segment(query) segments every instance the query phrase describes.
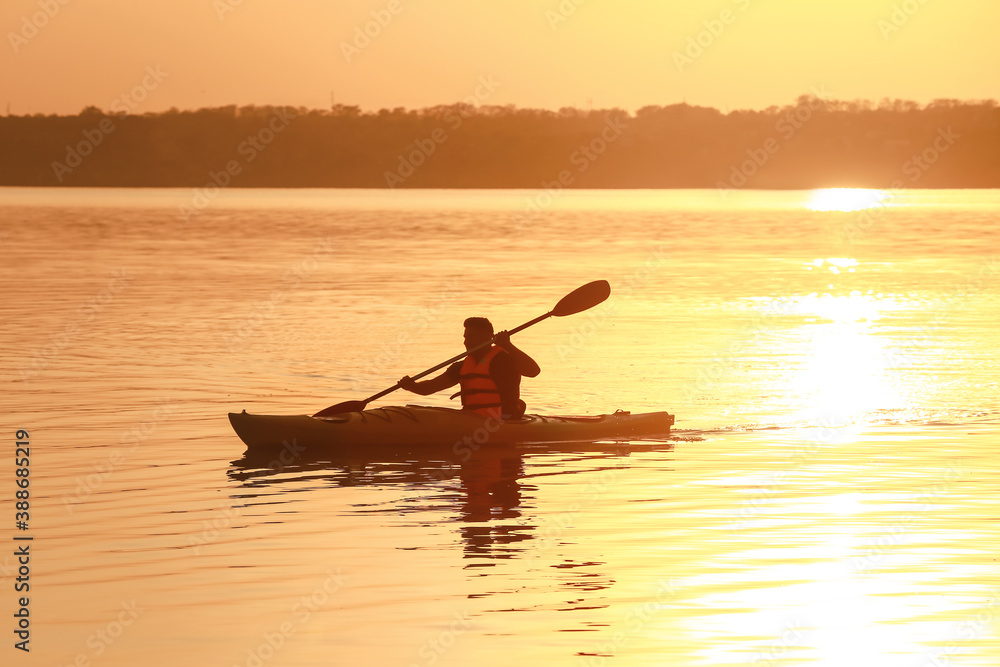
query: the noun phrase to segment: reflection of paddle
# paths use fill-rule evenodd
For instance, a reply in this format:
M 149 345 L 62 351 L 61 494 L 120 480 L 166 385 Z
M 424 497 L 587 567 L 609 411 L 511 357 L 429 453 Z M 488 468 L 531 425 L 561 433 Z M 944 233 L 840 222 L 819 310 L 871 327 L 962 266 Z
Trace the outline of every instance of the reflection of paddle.
M 561 317 L 572 315 L 591 308 L 605 301 L 610 294 L 610 286 L 607 281 L 599 280 L 584 285 L 562 298 L 551 311 L 519 326 L 508 332 L 512 335 L 552 316 Z M 324 417 L 339 414 L 364 410 L 367 404 L 400 388 L 398 383 L 364 400 L 347 401 L 329 407 L 315 414 L 314 417 Z M 443 362 L 412 377 L 413 381 L 419 379 L 465 357 L 472 352 L 491 345 L 495 339 L 491 339 L 481 345 L 463 352 Z

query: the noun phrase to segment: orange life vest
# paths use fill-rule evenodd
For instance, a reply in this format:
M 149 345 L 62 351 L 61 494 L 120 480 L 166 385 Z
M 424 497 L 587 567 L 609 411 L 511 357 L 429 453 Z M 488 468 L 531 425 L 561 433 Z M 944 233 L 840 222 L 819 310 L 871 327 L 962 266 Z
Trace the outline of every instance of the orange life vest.
M 479 362 L 471 355 L 466 357 L 460 369 L 460 377 L 461 397 L 463 409 L 473 411 L 484 416 L 500 419 L 502 405 L 499 390 L 489 372 L 491 361 L 504 350 L 498 346 L 493 345 Z

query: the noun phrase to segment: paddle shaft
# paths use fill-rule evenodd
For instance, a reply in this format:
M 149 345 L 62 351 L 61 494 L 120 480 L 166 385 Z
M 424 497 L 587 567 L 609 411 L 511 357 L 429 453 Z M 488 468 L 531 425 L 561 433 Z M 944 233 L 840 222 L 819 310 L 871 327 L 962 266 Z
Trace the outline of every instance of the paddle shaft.
M 412 376 L 412 380 L 417 380 L 468 356 L 468 355 L 492 345 L 495 339 L 495 336 L 488 341 L 480 345 L 459 354 L 424 371 L 416 375 Z M 552 316 L 552 311 L 531 320 L 509 331 L 510 336 L 527 328 Z M 382 391 L 364 400 L 366 404 L 391 393 L 400 388 L 399 383 Z

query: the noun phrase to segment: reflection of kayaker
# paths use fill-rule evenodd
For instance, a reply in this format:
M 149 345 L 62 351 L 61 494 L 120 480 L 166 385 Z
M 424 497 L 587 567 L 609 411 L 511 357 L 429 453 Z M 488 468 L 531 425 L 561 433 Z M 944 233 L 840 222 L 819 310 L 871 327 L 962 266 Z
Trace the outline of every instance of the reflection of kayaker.
M 518 508 L 521 502 L 519 478 L 523 475 L 523 458 L 518 452 L 511 453 L 502 449 L 482 451 L 461 464 L 459 476 L 465 495 L 462 511 L 462 520 L 472 522 L 487 521 L 493 518 L 514 518 L 520 515 Z
M 520 399 L 520 382 L 522 376 L 535 377 L 541 372 L 538 364 L 528 355 L 511 342 L 509 333 L 504 331 L 494 336 L 492 323 L 486 318 L 472 317 L 465 320 L 464 343 L 469 355 L 462 361 L 453 363 L 445 372 L 434 378 L 418 382 L 407 376 L 400 379 L 398 387 L 419 395 L 429 395 L 460 384 L 462 390 L 452 398 L 460 395 L 464 410 L 469 410 L 481 415 L 498 419 L 521 418 L 527 406 Z

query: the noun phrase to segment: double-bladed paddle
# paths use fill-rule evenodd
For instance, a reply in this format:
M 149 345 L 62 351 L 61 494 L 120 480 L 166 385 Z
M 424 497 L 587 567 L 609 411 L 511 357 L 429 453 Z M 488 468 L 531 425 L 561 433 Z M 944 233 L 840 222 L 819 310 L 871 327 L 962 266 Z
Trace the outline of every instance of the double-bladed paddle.
M 563 297 L 552 310 L 509 331 L 512 335 L 552 316 L 563 317 L 575 314 L 589 309 L 605 301 L 611 293 L 610 284 L 603 279 L 585 284 Z M 323 417 L 364 410 L 367 404 L 392 392 L 401 387 L 398 383 L 363 400 L 346 401 L 326 408 L 316 413 L 313 417 Z M 477 347 L 465 351 L 412 377 L 413 380 L 417 380 L 465 357 L 477 350 L 487 347 L 493 343 L 494 337 Z

